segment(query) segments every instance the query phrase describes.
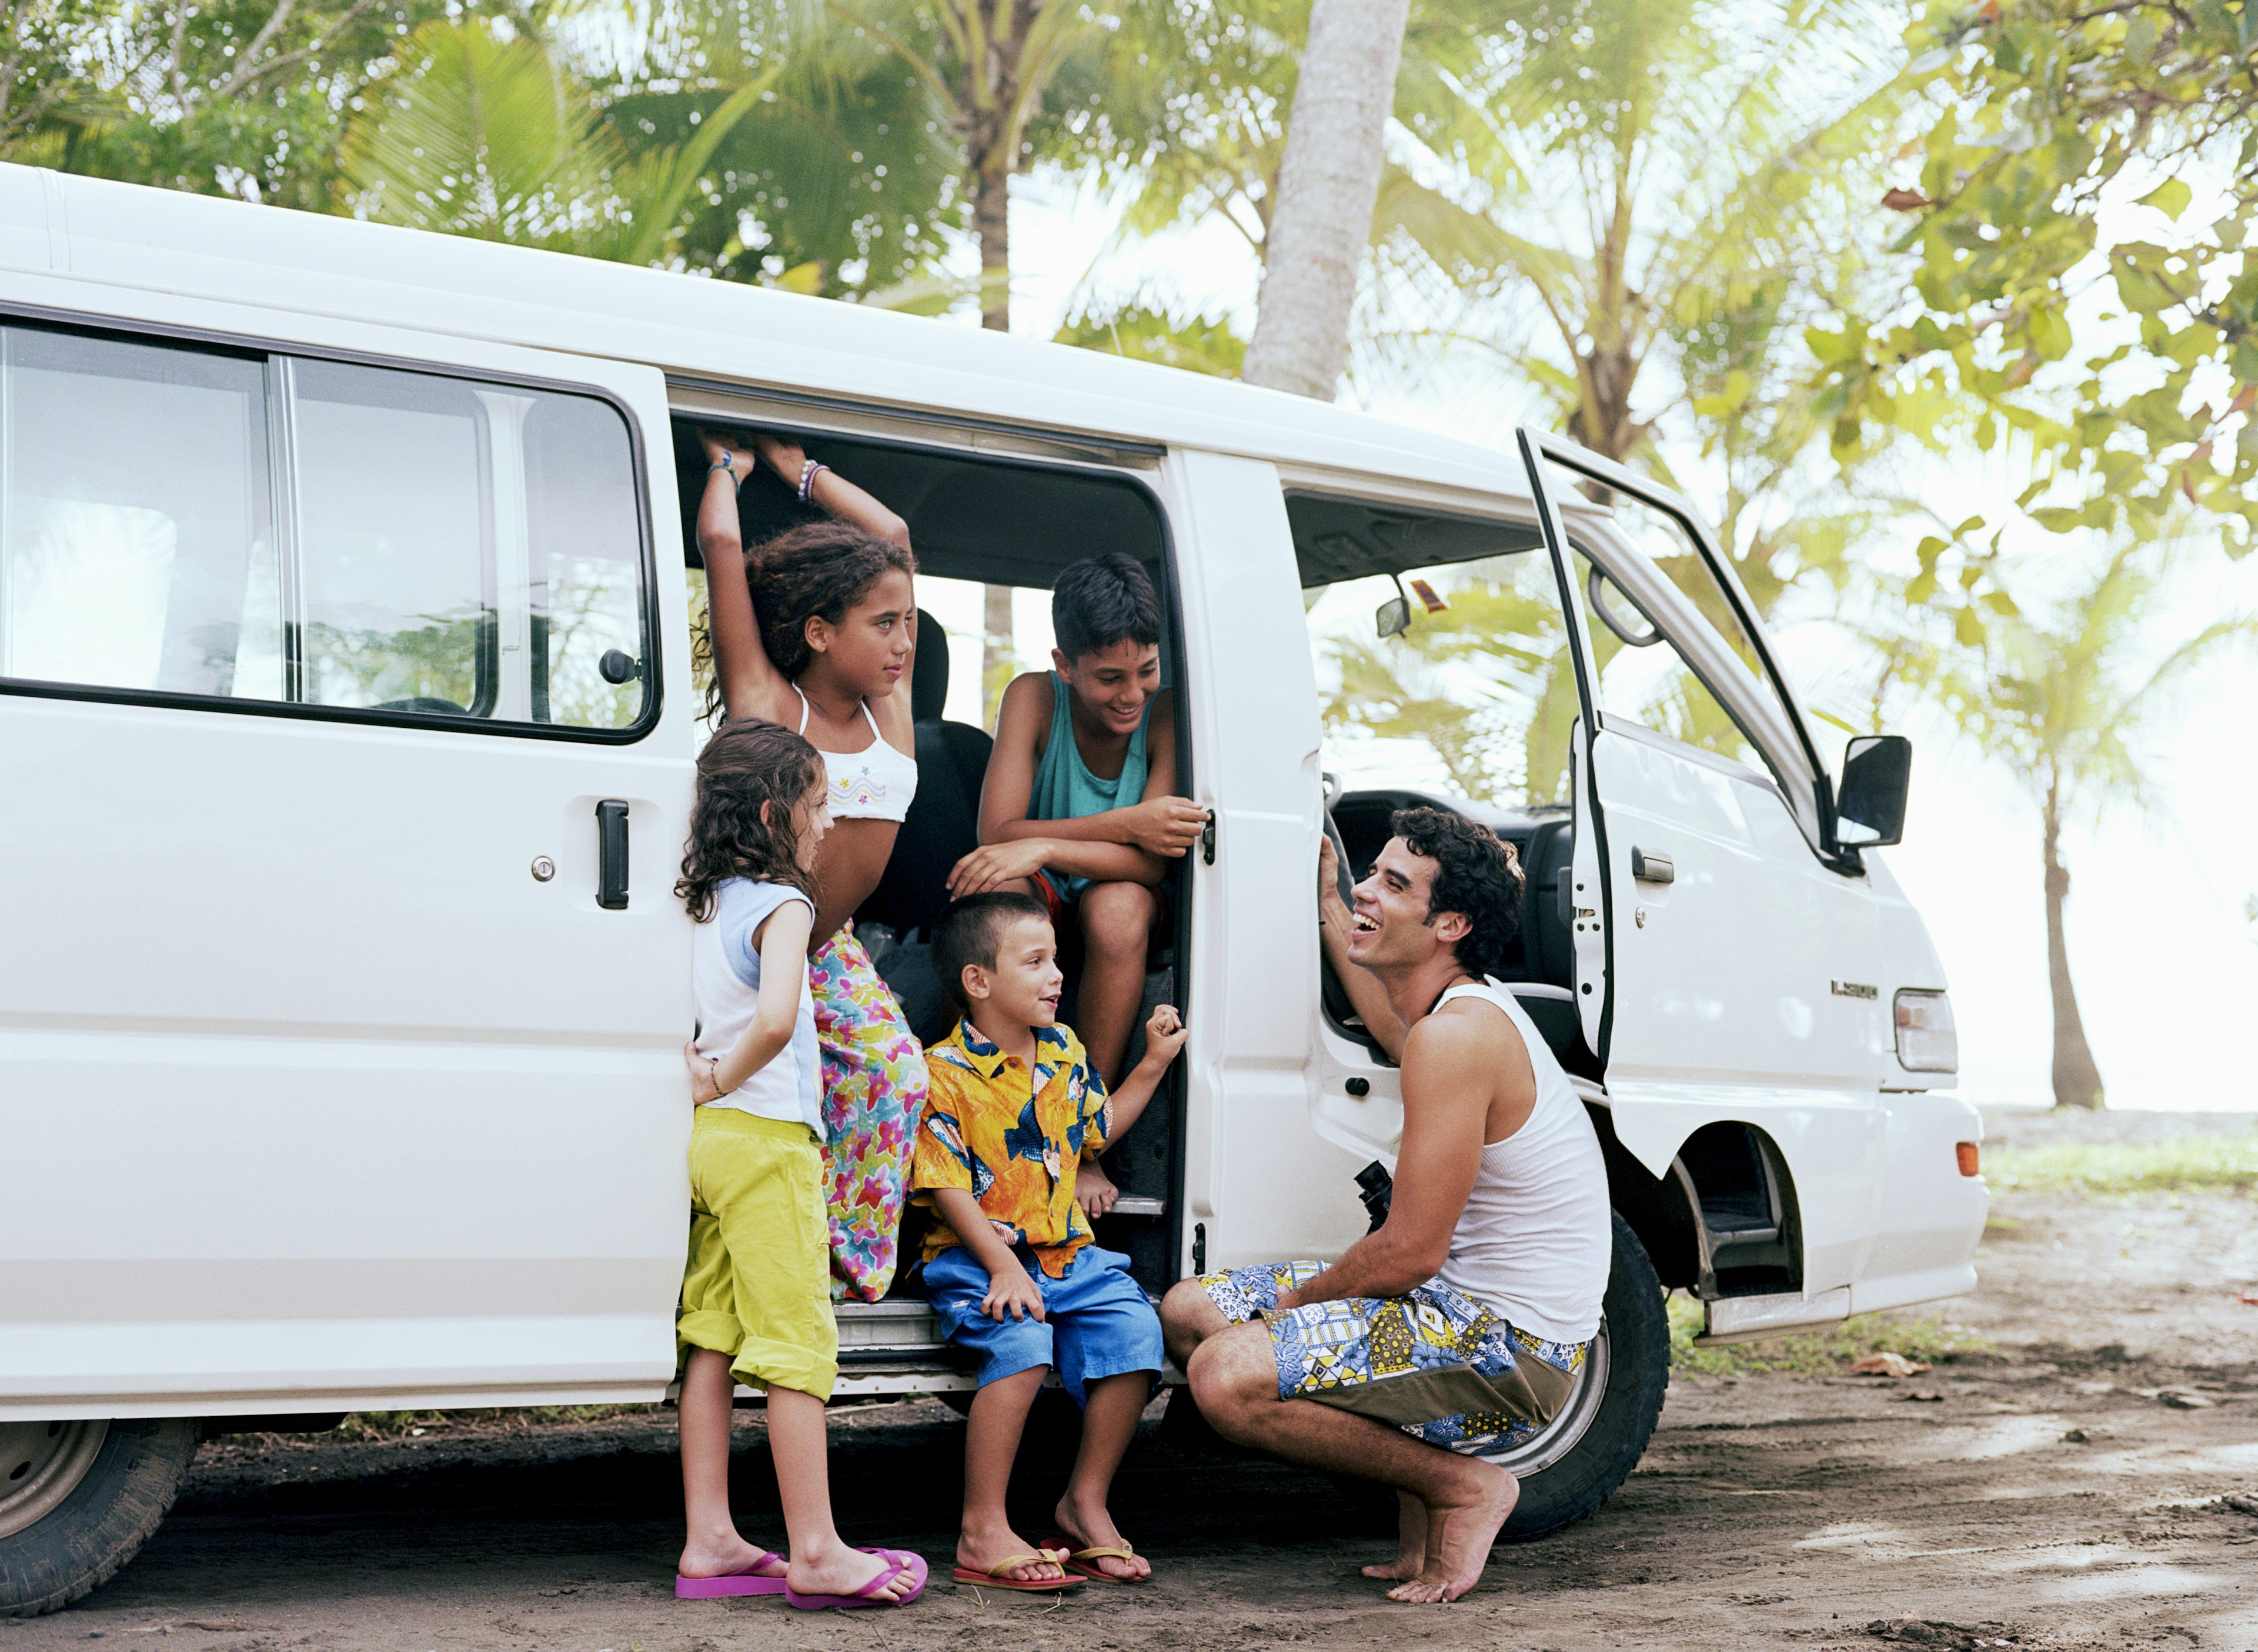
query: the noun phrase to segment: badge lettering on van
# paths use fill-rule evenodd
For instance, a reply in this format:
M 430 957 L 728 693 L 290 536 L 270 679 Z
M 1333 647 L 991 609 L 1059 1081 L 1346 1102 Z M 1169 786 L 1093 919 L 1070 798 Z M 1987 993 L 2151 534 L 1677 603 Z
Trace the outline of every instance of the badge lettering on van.
M 1877 986 L 1837 980 L 1830 982 L 1831 992 L 1836 996 L 1864 1000 L 1876 1000 L 1879 996 Z

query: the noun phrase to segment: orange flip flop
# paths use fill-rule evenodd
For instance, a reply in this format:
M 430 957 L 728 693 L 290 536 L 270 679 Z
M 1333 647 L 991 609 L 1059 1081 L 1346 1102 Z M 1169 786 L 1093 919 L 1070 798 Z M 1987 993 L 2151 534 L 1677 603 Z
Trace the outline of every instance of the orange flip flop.
M 953 1569 L 953 1578 L 956 1583 L 1025 1592 L 1061 1592 L 1083 1586 L 1083 1577 L 1073 1575 L 1045 1579 L 1016 1579 L 1004 1575 L 1018 1566 L 1047 1562 L 1065 1566 L 1069 1557 L 1067 1549 L 1043 1549 L 1005 1558 L 985 1571 L 959 1564 Z
M 1093 1546 L 1069 1552 L 1062 1546 L 1058 1551 L 1062 1556 L 1060 1563 L 1070 1572 L 1095 1581 L 1114 1584 L 1136 1584 L 1149 1581 L 1150 1575 L 1123 1577 L 1109 1574 L 1094 1563 L 1098 1560 L 1111 1557 L 1126 1562 L 1137 1558 L 1133 1546 L 1125 1542 L 1118 1546 Z

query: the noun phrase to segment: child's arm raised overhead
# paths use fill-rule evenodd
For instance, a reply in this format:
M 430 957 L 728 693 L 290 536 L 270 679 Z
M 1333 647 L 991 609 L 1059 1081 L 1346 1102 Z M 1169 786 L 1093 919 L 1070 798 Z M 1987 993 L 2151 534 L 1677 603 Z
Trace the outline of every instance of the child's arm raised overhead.
M 798 442 L 758 431 L 750 437 L 760 456 L 784 482 L 831 516 L 906 549 L 910 548 L 910 535 L 905 521 L 876 498 L 824 464 L 816 464 L 813 477 L 806 476 L 809 462 Z
M 756 464 L 752 452 L 732 445 L 711 430 L 699 431 L 710 467 L 696 522 L 697 541 L 707 571 L 710 633 L 715 671 L 726 718 L 774 717 L 786 684 L 766 654 L 747 575 L 735 492 Z
M 965 1246 L 972 1251 L 991 1274 L 991 1287 L 982 1304 L 983 1313 L 998 1322 L 1005 1318 L 1045 1320 L 1046 1313 L 1040 1291 L 1011 1248 L 995 1229 L 969 1189 L 948 1188 L 932 1189 L 936 1208 Z
M 1169 697 L 1162 693 L 1151 715 L 1145 797 L 1138 805 L 1062 821 L 1028 819 L 1040 741 L 1051 726 L 1053 686 L 1047 675 L 1030 673 L 1010 684 L 1001 703 L 993 751 L 983 785 L 978 826 L 983 847 L 965 857 L 951 873 L 949 890 L 956 897 L 1001 887 L 1047 867 L 1097 882 L 1127 882 L 1155 886 L 1166 877 L 1168 859 L 1181 858 L 1199 838 L 1208 812 L 1173 792 L 1175 765 L 1174 721 Z
M 807 951 L 813 920 L 813 911 L 805 902 L 793 898 L 763 920 L 752 939 L 760 956 L 761 983 L 751 1023 L 735 1047 L 714 1064 L 709 1080 L 717 1095 L 727 1095 L 749 1081 L 789 1044 L 795 1028 L 806 979 Z

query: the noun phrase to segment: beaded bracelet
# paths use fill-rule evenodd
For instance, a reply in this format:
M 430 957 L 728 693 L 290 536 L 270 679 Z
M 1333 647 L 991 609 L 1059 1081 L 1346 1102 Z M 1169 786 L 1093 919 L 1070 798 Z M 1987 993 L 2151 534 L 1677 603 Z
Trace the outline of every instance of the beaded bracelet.
M 813 485 L 817 476 L 831 468 L 819 461 L 808 458 L 804 464 L 798 491 L 800 501 L 806 503 L 811 500 Z

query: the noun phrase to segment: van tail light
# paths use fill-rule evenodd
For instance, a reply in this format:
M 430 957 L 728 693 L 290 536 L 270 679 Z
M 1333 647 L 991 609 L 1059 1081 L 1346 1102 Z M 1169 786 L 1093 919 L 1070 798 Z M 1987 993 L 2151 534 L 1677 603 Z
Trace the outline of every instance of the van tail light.
M 1980 1174 L 1979 1147 L 1978 1143 L 1963 1141 L 1955 1144 L 1959 1173 L 1965 1177 L 1974 1177 Z
M 1899 990 L 1893 998 L 1896 1051 L 1901 1067 L 1910 1072 L 1956 1074 L 1957 1067 L 1957 1045 L 1956 1026 L 1948 995 L 1940 991 Z

